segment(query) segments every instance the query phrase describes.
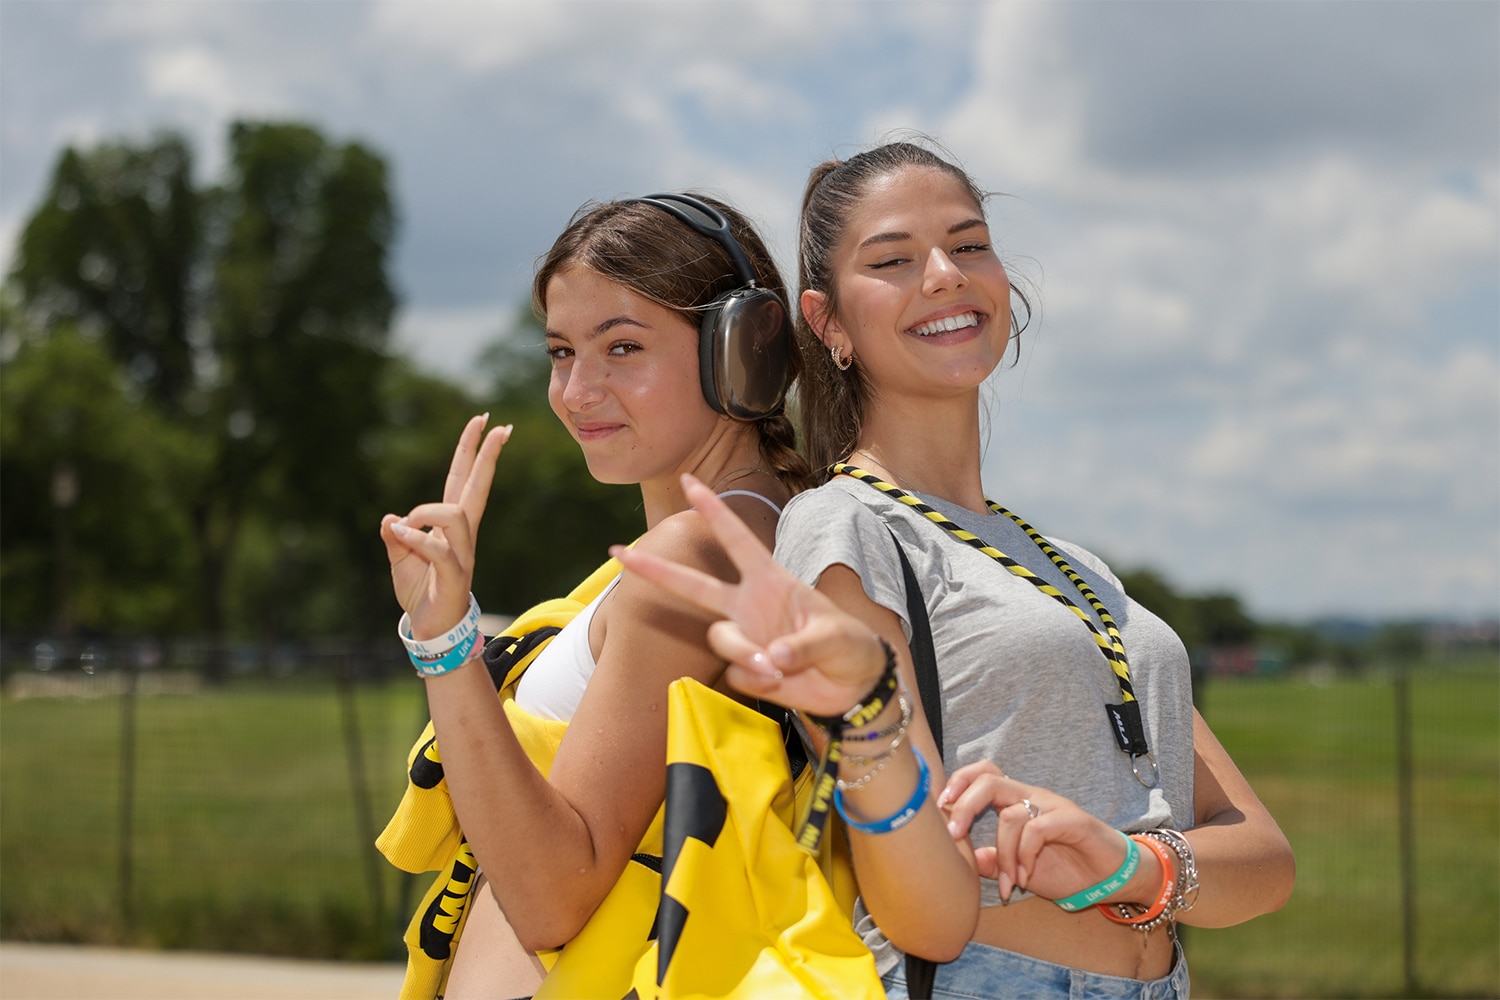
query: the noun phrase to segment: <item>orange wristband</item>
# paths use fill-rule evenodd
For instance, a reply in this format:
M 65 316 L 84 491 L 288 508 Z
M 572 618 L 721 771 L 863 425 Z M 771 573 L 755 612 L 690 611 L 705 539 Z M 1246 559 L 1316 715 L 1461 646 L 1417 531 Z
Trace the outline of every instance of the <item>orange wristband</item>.
M 1137 927 L 1152 923 L 1163 915 L 1174 894 L 1176 870 L 1174 860 L 1166 847 L 1153 838 L 1140 835 L 1132 835 L 1132 839 L 1151 850 L 1159 858 L 1163 873 L 1163 881 L 1160 893 L 1154 903 L 1138 915 L 1129 916 L 1123 904 L 1097 904 L 1098 909 L 1110 920 L 1116 923 Z M 1114 909 L 1118 905 L 1119 913 Z

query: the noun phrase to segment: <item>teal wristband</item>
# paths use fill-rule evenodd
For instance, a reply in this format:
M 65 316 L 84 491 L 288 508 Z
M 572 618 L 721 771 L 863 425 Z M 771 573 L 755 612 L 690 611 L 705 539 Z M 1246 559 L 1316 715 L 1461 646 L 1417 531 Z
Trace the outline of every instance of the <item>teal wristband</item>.
M 426 677 L 442 676 L 455 670 L 466 662 L 483 637 L 477 629 L 460 640 L 458 644 L 439 657 L 428 659 L 421 657 L 414 653 L 409 653 L 413 665 L 419 675 Z
M 1135 840 L 1121 832 L 1127 846 L 1127 854 L 1119 869 L 1113 874 L 1097 884 L 1063 899 L 1054 900 L 1056 905 L 1067 912 L 1075 912 L 1100 902 L 1117 892 L 1126 885 L 1139 865 L 1139 848 Z

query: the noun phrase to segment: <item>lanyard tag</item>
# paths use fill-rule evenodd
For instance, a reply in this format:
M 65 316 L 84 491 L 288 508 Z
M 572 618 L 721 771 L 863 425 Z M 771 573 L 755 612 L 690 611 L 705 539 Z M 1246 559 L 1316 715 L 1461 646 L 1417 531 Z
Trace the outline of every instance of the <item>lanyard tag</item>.
M 1132 700 L 1121 704 L 1105 706 L 1111 723 L 1111 728 L 1122 751 L 1135 755 L 1142 755 L 1149 752 L 1140 712 L 1140 704 L 1138 700 Z

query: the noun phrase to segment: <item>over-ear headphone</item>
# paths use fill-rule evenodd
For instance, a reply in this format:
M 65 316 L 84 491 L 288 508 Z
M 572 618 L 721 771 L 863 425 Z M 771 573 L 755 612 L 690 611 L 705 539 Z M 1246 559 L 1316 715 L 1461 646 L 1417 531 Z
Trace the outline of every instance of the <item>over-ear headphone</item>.
M 732 234 L 727 218 L 710 204 L 685 194 L 659 193 L 627 201 L 653 204 L 724 247 L 743 286 L 717 298 L 704 311 L 700 325 L 700 382 L 705 399 L 715 411 L 743 420 L 756 420 L 780 411 L 791 375 L 792 333 L 787 308 L 775 292 L 757 286 L 754 270 L 746 254 Z

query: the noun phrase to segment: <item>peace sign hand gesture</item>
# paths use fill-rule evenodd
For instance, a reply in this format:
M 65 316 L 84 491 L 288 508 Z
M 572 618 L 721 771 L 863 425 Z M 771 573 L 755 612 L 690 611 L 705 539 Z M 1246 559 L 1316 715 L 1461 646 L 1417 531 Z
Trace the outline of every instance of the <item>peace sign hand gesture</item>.
M 387 549 L 395 594 L 402 608 L 409 614 L 414 639 L 428 639 L 442 634 L 459 622 L 468 611 L 478 526 L 484 513 L 498 457 L 511 432 L 511 425 L 498 426 L 483 434 L 488 413 L 470 418 L 459 438 L 445 483 L 442 502 L 417 505 L 403 518 L 391 513 L 382 517 L 380 533 Z
M 650 553 L 615 545 L 610 552 L 630 571 L 723 618 L 709 628 L 710 647 L 728 662 L 727 680 L 741 692 L 815 715 L 841 715 L 868 693 L 885 667 L 885 654 L 871 628 L 783 569 L 749 528 L 710 490 L 691 475 L 681 477 L 686 496 L 706 521 L 738 570 L 740 581 L 732 584 Z

